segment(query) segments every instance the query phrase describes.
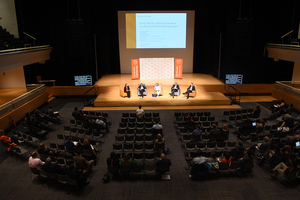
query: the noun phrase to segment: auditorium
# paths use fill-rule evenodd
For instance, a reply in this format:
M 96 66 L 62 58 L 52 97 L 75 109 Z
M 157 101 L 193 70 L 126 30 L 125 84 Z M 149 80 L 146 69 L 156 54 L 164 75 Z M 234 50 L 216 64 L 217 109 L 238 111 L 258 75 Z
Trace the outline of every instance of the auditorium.
M 0 169 L 1 181 L 0 199 L 211 199 L 299 199 L 300 164 L 300 3 L 296 0 L 261 1 L 245 0 L 182 1 L 178 0 L 128 1 L 113 0 L 106 2 L 92 0 L 88 1 L 78 0 L 46 1 L 0 0 Z

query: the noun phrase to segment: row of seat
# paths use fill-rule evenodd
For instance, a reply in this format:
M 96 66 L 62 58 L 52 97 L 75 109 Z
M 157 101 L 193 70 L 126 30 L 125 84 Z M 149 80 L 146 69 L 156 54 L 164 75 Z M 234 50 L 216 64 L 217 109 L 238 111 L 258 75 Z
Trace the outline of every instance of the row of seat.
M 159 151 L 163 151 L 164 147 L 164 143 L 156 143 L 158 144 L 150 143 L 126 143 L 122 144 L 118 143 L 114 143 L 116 144 L 113 144 L 113 151 L 116 152 L 128 152 L 126 153 L 135 152 L 150 152 Z
M 143 129 L 141 128 L 132 129 L 128 129 L 122 128 L 124 129 L 117 129 L 117 135 L 122 136 L 128 135 L 131 136 L 135 135 L 138 136 L 149 135 L 153 135 L 154 129 L 152 128 Z M 162 130 L 161 131 L 162 133 Z
M 236 142 L 196 142 L 189 142 L 184 145 L 184 149 L 187 151 L 194 151 L 198 149 L 203 150 L 201 151 L 208 150 L 231 150 L 235 148 L 236 144 Z
M 215 116 L 200 116 L 202 117 L 197 116 L 194 116 L 190 118 L 196 123 L 205 122 L 214 122 L 215 120 Z M 185 122 L 187 119 L 187 117 L 186 117 L 178 116 L 180 117 L 175 117 L 174 120 L 175 123 Z
M 174 114 L 174 118 L 179 117 L 186 117 L 190 116 L 192 117 L 196 116 L 200 117 L 204 116 L 207 117 L 211 116 L 211 112 L 209 111 L 205 112 L 189 112 L 191 113 L 185 112 L 175 112 Z
M 157 113 L 145 112 L 144 114 L 144 118 L 156 118 L 160 117 L 159 113 Z M 122 118 L 136 118 L 136 113 L 122 113 Z
M 68 140 L 67 139 L 68 136 L 72 136 L 84 138 L 91 139 L 98 139 L 100 140 L 103 136 L 104 134 L 100 131 L 95 131 L 97 130 L 92 131 L 88 129 L 79 128 L 73 127 L 72 128 L 68 126 L 64 126 L 64 136 L 59 135 L 60 139 Z M 63 137 L 65 138 L 62 138 Z
M 128 144 L 133 143 L 153 143 L 155 139 L 156 138 L 152 135 L 138 136 L 127 136 L 129 135 L 123 136 L 118 135 L 116 136 L 115 137 L 115 143 L 121 144 L 126 143 Z
M 189 134 L 182 134 L 182 138 L 181 136 L 180 139 L 182 142 L 192 142 L 190 141 L 196 142 L 200 141 L 204 142 L 215 141 L 222 141 L 222 142 L 229 139 L 229 133 L 225 133 L 218 135 L 212 135 L 208 133 L 204 133 L 206 134 L 197 135 L 193 135 L 193 136 Z

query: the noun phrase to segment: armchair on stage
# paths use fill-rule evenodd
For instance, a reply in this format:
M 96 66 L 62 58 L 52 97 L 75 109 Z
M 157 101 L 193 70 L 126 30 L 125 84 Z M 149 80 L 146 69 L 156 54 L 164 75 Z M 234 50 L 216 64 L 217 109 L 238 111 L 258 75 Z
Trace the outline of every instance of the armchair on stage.
M 163 96 L 163 87 L 161 83 L 159 83 L 160 89 L 160 91 L 159 96 Z M 155 88 L 152 93 L 152 94 L 157 95 L 157 91 L 156 93 Z
M 127 97 L 127 93 L 124 92 L 124 86 L 120 85 L 120 96 L 124 98 L 125 97 Z
M 195 98 L 197 94 L 197 89 L 195 85 L 195 89 L 191 94 L 190 92 L 189 97 Z M 187 93 L 185 95 L 187 98 Z
M 174 96 L 175 96 L 179 97 L 181 92 L 180 84 L 178 84 L 179 88 L 177 92 L 174 92 Z M 172 89 L 171 87 L 169 94 L 172 95 Z
M 138 96 L 141 96 L 142 95 L 139 90 L 140 84 L 138 84 L 137 93 Z M 147 96 L 147 91 L 146 89 L 143 93 L 144 96 Z M 144 85 L 145 87 L 145 84 Z

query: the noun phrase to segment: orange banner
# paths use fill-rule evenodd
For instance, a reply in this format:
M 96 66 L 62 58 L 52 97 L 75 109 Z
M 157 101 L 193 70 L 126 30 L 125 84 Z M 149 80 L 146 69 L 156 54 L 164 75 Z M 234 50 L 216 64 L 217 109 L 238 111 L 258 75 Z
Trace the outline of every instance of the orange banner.
M 179 58 L 175 58 L 175 63 L 174 78 L 177 79 L 182 79 L 182 75 L 183 63 L 183 59 Z
M 132 79 L 138 79 L 140 78 L 139 71 L 139 59 L 131 59 L 131 65 Z

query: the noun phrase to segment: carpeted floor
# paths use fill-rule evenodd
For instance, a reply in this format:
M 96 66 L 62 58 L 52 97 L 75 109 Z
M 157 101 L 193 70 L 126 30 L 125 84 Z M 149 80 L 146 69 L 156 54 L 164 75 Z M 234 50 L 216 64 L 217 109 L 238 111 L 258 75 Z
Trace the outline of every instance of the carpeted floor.
M 21 159 L 14 156 L 0 156 L 3 161 L 0 165 L 0 176 L 2 181 L 0 183 L 0 199 L 97 199 L 183 199 L 284 199 L 299 199 L 300 192 L 298 189 L 290 188 L 286 189 L 281 185 L 270 179 L 270 174 L 255 164 L 253 178 L 246 176 L 240 179 L 236 175 L 229 178 L 221 177 L 216 180 L 214 179 L 195 182 L 190 180 L 188 177 L 190 170 L 186 163 L 182 144 L 179 140 L 174 126 L 173 117 L 175 112 L 196 112 L 202 110 L 151 110 L 159 113 L 164 130 L 166 145 L 170 147 L 170 153 L 167 157 L 171 160 L 172 164 L 170 172 L 171 176 L 171 181 L 139 180 L 125 180 L 121 182 L 113 180 L 107 184 L 103 184 L 102 179 L 107 170 L 106 159 L 112 150 L 112 146 L 123 111 L 106 111 L 109 115 L 109 119 L 113 122 L 109 132 L 104 138 L 104 143 L 101 145 L 102 151 L 99 155 L 98 165 L 94 167 L 94 172 L 88 176 L 91 183 L 83 190 L 76 190 L 69 194 L 70 187 L 55 183 L 50 182 L 31 174 L 27 161 L 28 158 Z M 48 137 L 40 140 L 46 144 L 57 141 L 56 136 L 57 133 L 63 133 L 63 125 L 69 125 L 69 121 L 72 111 L 75 106 L 82 110 L 83 106 L 82 99 L 74 98 L 60 98 L 50 102 L 54 106 L 54 110 L 58 110 L 64 116 L 64 120 L 62 124 L 56 126 L 55 130 L 50 132 Z M 224 122 L 221 121 L 223 110 L 217 110 L 211 109 L 212 116 L 215 116 L 221 127 Z M 241 103 L 241 107 L 246 109 L 255 107 L 256 103 Z M 235 129 L 230 129 L 229 141 L 237 141 L 236 135 L 232 134 Z M 262 109 L 261 117 L 266 117 L 268 112 L 264 109 Z M 25 145 L 31 152 L 37 148 Z M 46 104 L 39 109 L 47 109 L 50 104 Z M 22 131 L 22 127 L 18 125 L 17 130 Z M 3 155 L 3 147 L 1 153 Z M 32 175 L 32 182 L 30 179 Z

